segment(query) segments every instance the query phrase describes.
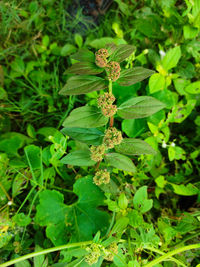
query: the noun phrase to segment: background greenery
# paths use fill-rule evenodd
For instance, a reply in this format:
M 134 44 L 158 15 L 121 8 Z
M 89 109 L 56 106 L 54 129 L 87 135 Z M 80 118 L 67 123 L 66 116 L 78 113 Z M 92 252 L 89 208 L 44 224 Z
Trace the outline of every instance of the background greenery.
M 49 0 L 37 1 L 8 1 L 2 0 L 0 6 L 0 139 L 0 263 L 31 252 L 71 242 L 91 240 L 98 231 L 104 236 L 110 225 L 113 214 L 116 224 L 122 216 L 130 221 L 120 224 L 121 237 L 128 242 L 121 245 L 120 259 L 116 258 L 113 263 L 104 262 L 102 266 L 142 266 L 157 256 L 155 251 L 148 252 L 147 246 L 165 253 L 179 247 L 199 242 L 200 220 L 199 144 L 200 130 L 199 100 L 200 86 L 200 44 L 199 40 L 200 18 L 200 2 L 196 0 L 177 1 L 173 0 L 114 1 L 108 7 L 105 1 L 99 1 L 99 7 L 87 1 L 58 1 Z M 111 42 L 118 44 L 130 44 L 135 46 L 135 52 L 126 60 L 125 67 L 142 66 L 156 71 L 150 79 L 122 89 L 116 82 L 113 86 L 113 92 L 119 104 L 133 96 L 146 95 L 152 96 L 165 103 L 167 108 L 147 118 L 126 120 L 116 117 L 116 125 L 124 132 L 124 136 L 143 139 L 157 151 L 157 155 L 141 155 L 133 159 L 138 169 L 136 174 L 113 169 L 114 188 L 108 192 L 104 187 L 100 189 L 92 183 L 93 168 L 87 167 L 73 167 L 62 164 L 60 160 L 65 153 L 83 147 L 82 143 L 67 138 L 60 131 L 63 122 L 72 109 L 87 104 L 96 105 L 97 92 L 81 96 L 62 97 L 58 94 L 69 76 L 65 71 L 74 62 L 70 55 L 76 52 L 79 48 L 86 47 L 94 51 Z M 23 266 L 50 266 L 58 262 L 68 266 L 75 266 L 74 260 L 81 255 L 65 250 L 60 253 L 51 253 L 37 261 L 25 261 Z M 148 185 L 148 195 L 154 201 L 151 211 L 142 210 L 131 204 L 135 191 Z M 196 266 L 200 263 L 199 250 L 191 250 L 176 256 L 187 266 Z M 129 208 L 120 206 L 118 198 L 123 192 L 129 202 Z M 154 266 L 177 266 L 172 260 Z M 146 231 L 146 223 L 151 231 Z

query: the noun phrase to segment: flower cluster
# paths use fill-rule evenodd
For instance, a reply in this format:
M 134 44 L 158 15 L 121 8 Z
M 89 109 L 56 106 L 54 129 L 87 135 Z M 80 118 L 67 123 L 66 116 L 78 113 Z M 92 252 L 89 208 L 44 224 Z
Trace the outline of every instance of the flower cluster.
M 113 61 L 109 62 L 106 66 L 106 70 L 108 74 L 108 79 L 112 81 L 116 81 L 120 76 L 120 69 L 121 71 L 120 64 L 118 62 Z
M 116 243 L 114 242 L 105 250 L 105 254 L 104 259 L 108 261 L 113 261 L 114 256 L 117 254 L 118 254 L 118 247 Z
M 98 107 L 100 107 L 103 115 L 107 117 L 112 117 L 117 111 L 117 106 L 115 105 L 113 105 L 113 103 L 115 100 L 115 99 L 114 95 L 109 93 L 106 93 L 102 95 L 98 98 Z
M 86 256 L 85 257 L 85 262 L 86 262 L 90 265 L 92 265 L 97 262 L 99 258 L 101 255 L 101 245 L 94 243 L 92 244 L 91 245 L 91 246 L 86 248 L 86 252 L 87 251 L 90 253 Z
M 118 254 L 118 247 L 116 243 L 114 242 L 107 248 L 99 244 L 94 243 L 89 246 L 91 247 L 87 247 L 86 250 L 89 254 L 85 256 L 85 262 L 89 264 L 89 265 L 93 265 L 93 264 L 97 263 L 98 260 L 100 256 L 103 256 L 104 259 L 108 261 L 113 261 L 114 256 L 117 254 Z
M 91 157 L 92 160 L 97 162 L 102 160 L 103 158 L 103 154 L 104 156 L 105 150 L 106 148 L 104 144 L 102 144 L 98 146 L 92 146 L 90 147 Z
M 103 170 L 101 170 L 97 171 L 93 179 L 94 183 L 99 186 L 99 185 L 104 184 L 108 184 L 110 181 L 110 173 L 105 169 Z
M 100 68 L 106 67 L 107 63 L 107 59 L 105 59 L 109 56 L 108 51 L 107 49 L 102 49 L 104 48 L 100 49 L 95 53 L 95 62 L 97 66 L 102 67 Z
M 103 142 L 107 148 L 114 148 L 114 146 L 119 144 L 121 143 L 123 139 L 121 131 L 119 131 L 114 127 L 110 127 L 106 130 L 105 135 L 103 141 Z

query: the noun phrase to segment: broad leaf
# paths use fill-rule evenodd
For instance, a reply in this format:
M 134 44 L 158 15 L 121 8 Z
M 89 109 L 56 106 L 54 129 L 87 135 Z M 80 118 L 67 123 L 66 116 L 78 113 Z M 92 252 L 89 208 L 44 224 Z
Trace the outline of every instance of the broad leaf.
M 171 183 L 167 183 L 170 184 L 173 188 L 175 193 L 179 195 L 188 196 L 190 196 L 195 195 L 199 193 L 199 189 L 190 183 L 186 185 L 180 184 L 182 185 L 178 185 Z
M 110 58 L 111 61 L 115 61 L 119 62 L 119 63 L 123 61 L 132 54 L 135 49 L 136 48 L 130 45 L 122 44 L 118 46 L 117 46 Z
M 156 151 L 147 143 L 142 140 L 138 139 L 130 138 L 124 138 L 120 145 L 115 146 L 115 150 L 119 153 L 125 154 L 128 155 L 134 155 L 151 154 L 156 154 Z
M 47 226 L 46 230 L 47 236 L 52 241 L 55 246 L 65 244 L 71 240 L 71 242 L 90 240 L 93 239 L 93 235 L 100 231 L 104 235 L 107 230 L 109 226 L 109 215 L 105 212 L 97 209 L 98 206 L 104 205 L 104 195 L 102 191 L 93 183 L 93 176 L 78 179 L 74 185 L 73 192 L 78 196 L 78 200 L 73 204 L 69 206 L 64 204 L 64 196 L 57 191 L 53 190 L 46 190 L 42 191 L 39 195 L 40 201 L 36 208 L 37 212 L 36 213 L 35 222 L 42 226 Z
M 99 109 L 95 107 L 85 106 L 82 107 L 74 109 L 66 119 L 63 124 L 64 127 L 70 127 L 89 128 L 93 128 L 103 126 L 108 123 L 108 118 L 104 117 Z
M 93 75 L 98 74 L 102 72 L 103 72 L 104 69 L 100 68 L 98 68 L 96 64 L 91 62 L 79 62 L 74 64 L 69 68 L 67 69 L 65 73 L 71 73 L 80 75 L 82 74 Z
M 71 137 L 72 138 L 81 142 L 83 142 L 90 145 L 99 145 L 102 143 L 102 139 L 104 135 L 104 133 L 95 128 L 85 128 L 67 127 L 69 128 L 64 128 L 60 131 L 64 134 Z
M 195 81 L 197 82 L 194 82 L 188 85 L 185 89 L 186 92 L 192 94 L 200 94 L 200 81 Z
M 93 53 L 87 49 L 83 48 L 78 51 L 78 52 L 71 56 L 71 58 L 82 62 L 93 62 L 94 64 L 95 60 L 95 56 L 94 53 Z
M 139 188 L 136 192 L 133 199 L 133 204 L 135 209 L 138 210 L 142 213 L 144 213 L 148 211 L 152 208 L 153 204 L 153 200 L 151 199 L 147 199 L 148 195 L 147 197 L 147 186 L 142 186 L 144 187 Z
M 165 104 L 154 98 L 149 96 L 138 96 L 140 97 L 135 97 L 130 99 L 123 103 L 118 107 L 118 115 L 123 118 L 126 119 L 134 119 L 147 117 L 157 112 L 165 107 Z
M 108 86 L 108 82 L 105 80 L 99 77 L 86 75 L 83 75 L 79 76 L 74 76 L 69 78 L 66 85 L 60 90 L 59 94 L 64 95 L 74 95 L 85 94 L 90 92 L 104 89 Z
M 78 150 L 73 152 L 72 152 L 68 154 L 68 155 L 61 159 L 61 163 L 66 164 L 77 166 L 91 166 L 95 164 L 96 162 L 92 160 L 90 156 L 91 154 L 89 150 Z
M 169 50 L 166 54 L 162 60 L 162 64 L 163 68 L 167 71 L 177 66 L 178 62 L 181 57 L 181 50 L 179 46 L 178 46 L 176 47 L 175 47 Z
M 109 153 L 105 155 L 105 160 L 107 164 L 109 164 L 114 167 L 118 169 L 120 169 L 126 171 L 135 173 L 136 172 L 136 168 L 131 159 L 126 156 L 122 155 L 118 153 Z
M 150 76 L 154 73 L 154 71 L 140 67 L 136 67 L 134 68 L 121 71 L 120 77 L 117 81 L 118 84 L 124 86 L 129 86 L 133 84 L 137 83 L 145 79 Z
M 156 73 L 152 75 L 149 80 L 149 86 L 150 94 L 152 94 L 156 92 L 164 89 L 165 85 L 165 78 L 162 74 L 158 73 Z

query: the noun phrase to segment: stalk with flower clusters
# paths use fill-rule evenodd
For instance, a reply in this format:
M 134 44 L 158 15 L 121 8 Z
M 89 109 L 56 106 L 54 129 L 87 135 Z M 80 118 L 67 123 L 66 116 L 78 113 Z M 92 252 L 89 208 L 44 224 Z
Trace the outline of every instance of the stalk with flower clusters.
M 112 179 L 112 168 L 135 173 L 136 168 L 132 160 L 133 156 L 144 154 L 154 154 L 156 153 L 152 147 L 142 140 L 133 138 L 127 138 L 115 125 L 115 118 L 128 119 L 144 118 L 153 114 L 163 108 L 164 104 L 152 97 L 148 96 L 139 96 L 130 98 L 121 104 L 117 106 L 117 100 L 113 93 L 113 85 L 118 84 L 125 90 L 129 86 L 141 81 L 153 74 L 152 70 L 146 69 L 138 66 L 130 69 L 124 69 L 122 62 L 133 53 L 135 47 L 128 45 L 118 45 L 110 44 L 94 53 L 86 49 L 82 49 L 71 57 L 77 61 L 66 71 L 71 75 L 66 84 L 59 93 L 62 95 L 75 95 L 86 94 L 95 91 L 100 91 L 95 105 L 87 105 L 74 109 L 65 120 L 63 124 L 64 128 L 60 131 L 66 135 L 76 140 L 85 144 L 82 149 L 68 153 L 61 161 L 62 163 L 77 166 L 95 166 L 93 174 L 93 182 L 97 187 L 108 186 Z M 93 243 L 86 250 L 88 254 L 85 257 L 85 262 L 91 265 L 97 262 L 100 257 L 108 261 L 112 261 L 114 257 L 118 252 L 118 247 L 116 243 L 112 241 L 109 245 L 104 246 L 100 243 Z

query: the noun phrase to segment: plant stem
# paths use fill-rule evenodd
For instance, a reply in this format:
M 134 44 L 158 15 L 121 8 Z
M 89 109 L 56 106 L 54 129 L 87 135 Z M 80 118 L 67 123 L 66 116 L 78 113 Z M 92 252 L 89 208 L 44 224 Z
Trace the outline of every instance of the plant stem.
M 4 263 L 0 265 L 2 267 L 6 267 L 15 264 L 15 263 L 23 261 L 27 259 L 41 255 L 48 254 L 48 253 L 69 248 L 78 247 L 85 245 L 88 245 L 92 243 L 94 241 L 85 241 L 83 242 L 73 243 L 60 246 L 49 248 L 44 250 L 31 253 L 20 257 L 9 261 Z
M 110 121 L 109 126 L 112 127 L 113 127 L 114 123 L 114 117 L 112 117 L 114 116 L 110 117 Z M 109 80 L 109 93 L 112 94 L 112 82 L 113 81 Z
M 4 187 L 0 181 L 0 186 L 2 190 L 10 202 L 11 200 L 12 202 L 12 199 L 9 195 Z
M 164 261 L 169 258 L 172 257 L 172 256 L 185 251 L 193 249 L 197 249 L 200 248 L 200 244 L 194 244 L 186 246 L 185 246 L 174 250 L 169 252 L 162 256 L 145 265 L 144 267 L 152 267 L 161 262 Z
M 158 249 L 150 247 L 146 246 L 148 247 L 145 246 L 144 251 L 146 249 L 159 254 L 164 255 L 166 254 Z M 173 261 L 179 265 L 182 266 L 187 267 L 185 264 L 175 258 L 171 257 L 170 256 L 169 260 Z

